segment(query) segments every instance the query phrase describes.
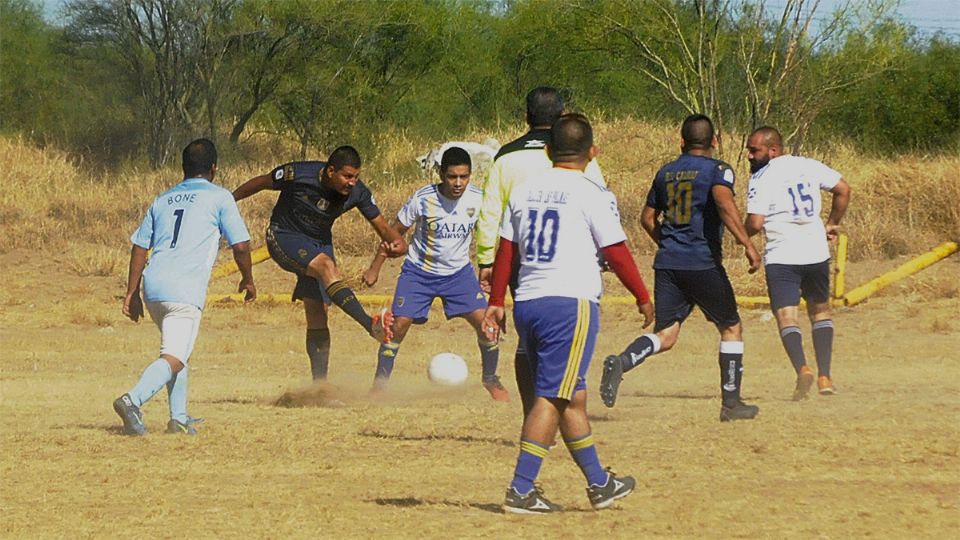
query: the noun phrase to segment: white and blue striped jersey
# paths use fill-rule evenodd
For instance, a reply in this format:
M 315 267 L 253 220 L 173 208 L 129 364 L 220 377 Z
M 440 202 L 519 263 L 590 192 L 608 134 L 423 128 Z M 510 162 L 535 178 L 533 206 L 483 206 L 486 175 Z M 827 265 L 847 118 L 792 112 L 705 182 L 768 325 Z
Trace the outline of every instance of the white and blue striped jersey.
M 249 240 L 249 234 L 230 191 L 218 186 L 203 178 L 188 178 L 155 199 L 140 226 L 130 238 L 133 243 L 145 249 L 153 249 L 144 274 L 144 300 L 148 302 L 174 302 L 194 305 L 202 309 L 204 305 L 210 273 L 217 254 L 221 233 L 231 246 Z
M 410 245 L 406 259 L 418 268 L 431 274 L 440 275 L 450 275 L 470 264 L 470 244 L 479 215 L 482 193 L 480 189 L 470 184 L 460 198 L 455 200 L 444 197 L 439 190 L 439 184 L 434 184 L 420 189 L 408 200 L 399 212 L 397 218 L 400 223 L 407 227 L 416 226 L 416 231 Z

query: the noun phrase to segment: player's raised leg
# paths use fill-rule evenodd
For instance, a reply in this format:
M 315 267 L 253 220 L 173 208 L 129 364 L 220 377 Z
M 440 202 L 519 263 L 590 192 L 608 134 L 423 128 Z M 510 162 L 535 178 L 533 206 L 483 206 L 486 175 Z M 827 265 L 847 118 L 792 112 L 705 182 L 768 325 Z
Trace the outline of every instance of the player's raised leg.
M 308 276 L 318 279 L 324 287 L 328 298 L 349 316 L 357 322 L 375 339 L 383 344 L 392 338 L 391 326 L 393 317 L 389 310 L 385 310 L 371 317 L 365 310 L 350 287 L 343 281 L 335 262 L 333 258 L 324 253 L 320 253 L 310 261 L 306 272 Z

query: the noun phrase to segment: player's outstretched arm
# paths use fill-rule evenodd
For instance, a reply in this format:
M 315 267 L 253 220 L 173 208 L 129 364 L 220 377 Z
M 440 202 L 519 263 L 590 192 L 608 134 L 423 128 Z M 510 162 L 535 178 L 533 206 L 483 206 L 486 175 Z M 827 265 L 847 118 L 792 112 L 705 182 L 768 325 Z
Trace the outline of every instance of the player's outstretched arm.
M 403 237 L 397 231 L 389 225 L 381 213 L 369 221 L 371 225 L 382 241 L 381 246 L 387 256 L 392 258 L 405 255 L 407 251 L 407 244 Z
M 738 243 L 744 247 L 749 266 L 749 273 L 754 273 L 760 268 L 761 258 L 743 224 L 738 210 L 735 203 L 732 189 L 723 185 L 715 185 L 710 189 L 717 206 L 721 220 L 734 236 Z
M 143 315 L 143 305 L 140 295 L 140 285 L 147 258 L 147 249 L 135 244 L 134 243 L 131 250 L 128 274 L 127 288 L 123 303 L 122 310 L 123 314 L 136 323 Z
M 233 256 L 241 275 L 241 279 L 238 288 L 238 292 L 245 292 L 245 302 L 250 302 L 256 299 L 257 295 L 257 291 L 254 282 L 252 270 L 252 262 L 250 252 L 250 245 L 249 241 L 244 241 L 232 245 Z
M 236 201 L 239 201 L 257 193 L 265 189 L 271 189 L 273 185 L 273 180 L 270 175 L 260 175 L 249 180 L 237 188 L 233 192 L 233 196 Z
M 839 226 L 849 204 L 851 193 L 851 189 L 848 183 L 842 179 L 830 190 L 833 195 L 831 210 L 826 225 L 826 231 L 828 240 L 832 241 L 836 238 L 839 232 Z
M 641 214 L 641 225 L 650 238 L 656 243 L 659 244 L 660 238 L 660 224 L 659 219 L 660 211 L 650 206 L 645 206 Z
M 388 256 L 384 243 L 380 243 L 378 248 L 367 270 L 363 273 L 362 278 L 364 285 L 368 287 L 375 285 L 378 280 L 381 269 Z M 402 239 L 409 228 L 398 221 L 390 225 Z

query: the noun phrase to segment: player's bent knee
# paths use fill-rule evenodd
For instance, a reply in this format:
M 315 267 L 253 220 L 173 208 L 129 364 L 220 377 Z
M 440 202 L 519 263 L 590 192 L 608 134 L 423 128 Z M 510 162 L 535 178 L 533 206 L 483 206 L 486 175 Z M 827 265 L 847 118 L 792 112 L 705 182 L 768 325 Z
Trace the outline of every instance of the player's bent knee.
M 170 365 L 171 371 L 174 375 L 178 373 L 184 368 L 183 362 L 179 359 L 171 355 L 167 354 L 161 354 L 160 357 L 166 361 Z
M 721 341 L 742 341 L 742 326 L 741 322 L 736 324 L 728 327 L 718 329 L 720 330 Z

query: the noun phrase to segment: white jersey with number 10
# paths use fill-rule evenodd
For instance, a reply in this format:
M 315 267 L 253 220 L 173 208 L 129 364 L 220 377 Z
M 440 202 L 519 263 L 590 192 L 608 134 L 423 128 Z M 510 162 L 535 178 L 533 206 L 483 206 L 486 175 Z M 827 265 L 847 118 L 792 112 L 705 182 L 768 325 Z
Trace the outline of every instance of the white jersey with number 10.
M 514 300 L 521 301 L 544 297 L 567 297 L 598 301 L 603 290 L 597 249 L 625 241 L 626 236 L 620 222 L 616 199 L 612 193 L 592 182 L 580 171 L 555 168 L 513 189 L 501 224 L 500 237 L 517 243 L 520 262 L 519 283 Z

